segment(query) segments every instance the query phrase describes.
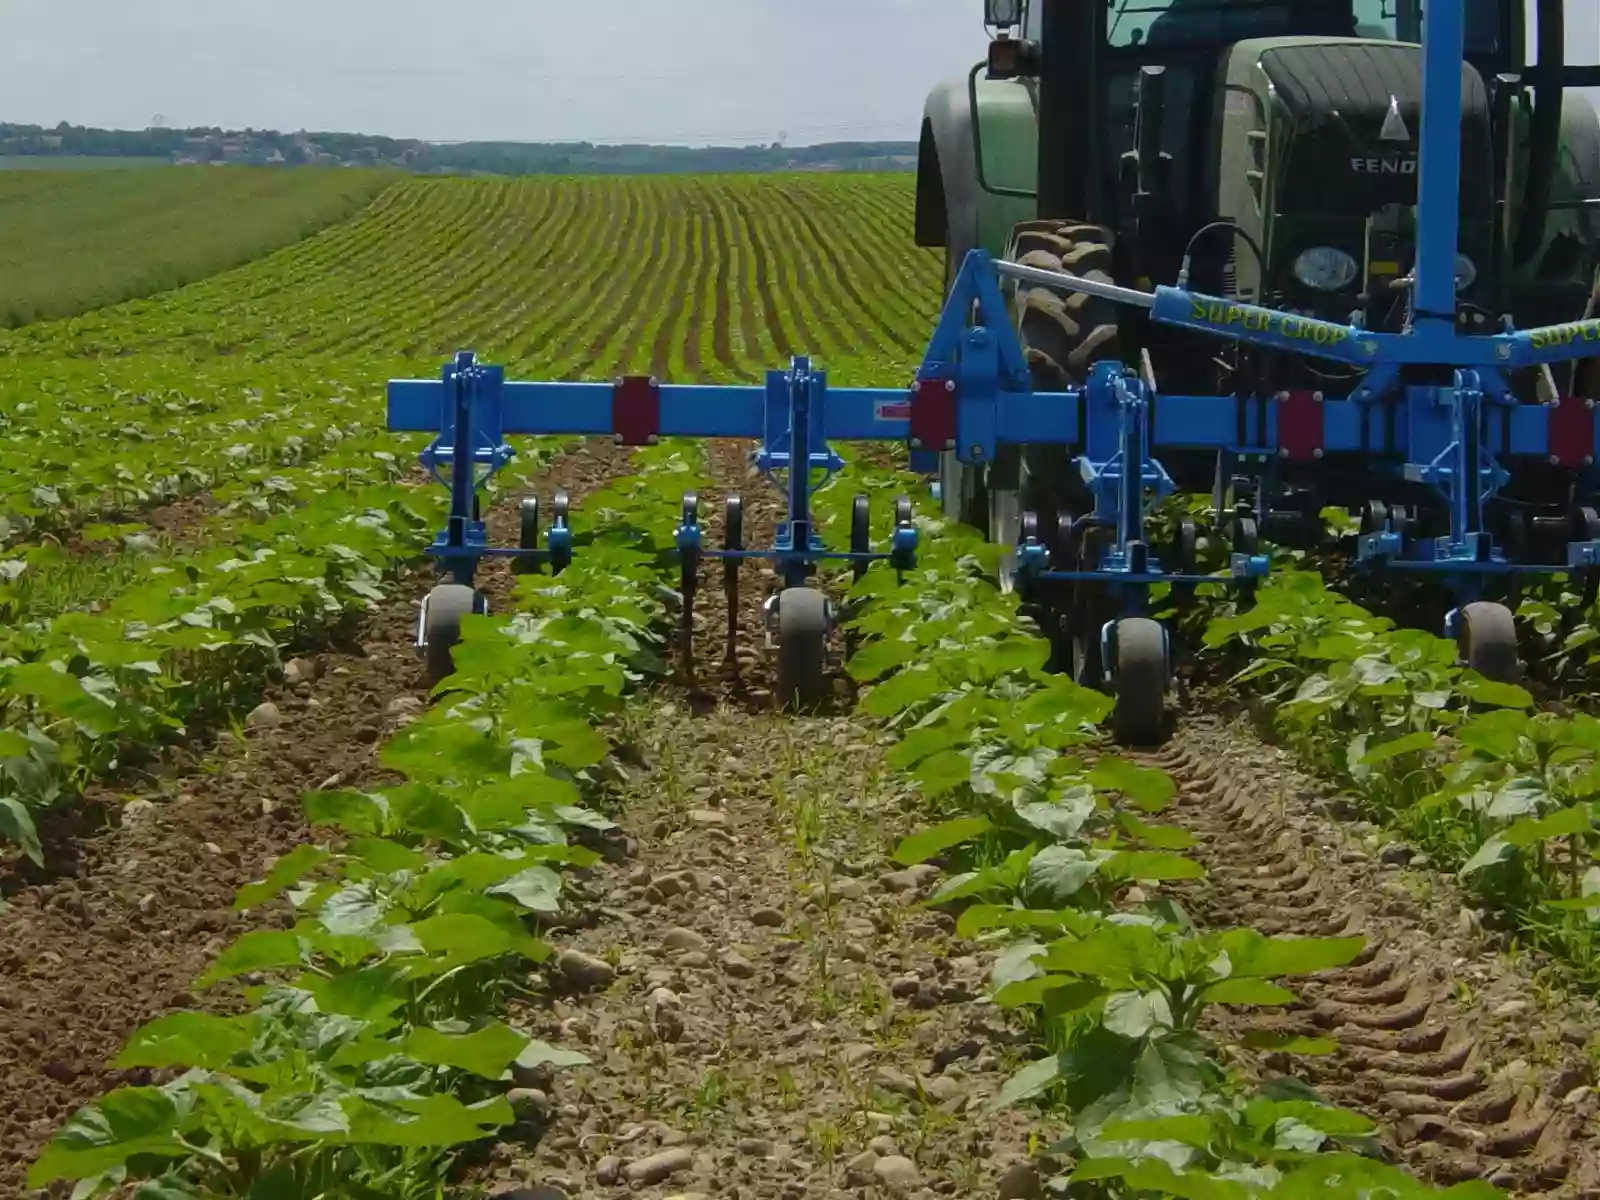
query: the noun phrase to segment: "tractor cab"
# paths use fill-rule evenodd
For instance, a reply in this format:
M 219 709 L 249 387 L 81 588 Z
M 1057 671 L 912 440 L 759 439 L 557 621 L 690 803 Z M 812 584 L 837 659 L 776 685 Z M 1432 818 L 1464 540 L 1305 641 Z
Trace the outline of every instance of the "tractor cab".
M 1400 328 L 1414 252 L 1422 85 L 1419 0 L 986 0 L 994 37 L 988 61 L 975 68 L 965 96 L 935 92 L 925 116 L 918 201 L 918 240 L 930 245 L 936 228 L 953 261 L 975 244 L 1005 256 L 1034 254 L 1066 266 L 1096 235 L 1096 268 L 1129 287 L 1181 280 L 1209 292 L 1381 330 Z M 1562 94 L 1575 81 L 1564 67 L 1562 0 L 1537 0 L 1537 66 L 1528 67 L 1521 0 L 1462 0 L 1465 25 L 1457 317 L 1464 332 L 1495 328 L 1505 313 L 1527 326 L 1583 316 L 1599 263 L 1595 205 L 1600 202 L 1600 122 L 1586 99 Z M 1118 351 L 1126 360 L 1147 349 L 1166 390 L 1228 390 L 1264 370 L 1283 386 L 1337 386 L 1282 356 L 1218 363 L 1215 344 L 1121 315 Z M 1045 297 L 1022 290 L 1017 307 L 1050 365 L 1049 384 L 1082 378 L 1084 329 Z M 1058 328 L 1045 332 L 1029 309 L 1049 309 Z

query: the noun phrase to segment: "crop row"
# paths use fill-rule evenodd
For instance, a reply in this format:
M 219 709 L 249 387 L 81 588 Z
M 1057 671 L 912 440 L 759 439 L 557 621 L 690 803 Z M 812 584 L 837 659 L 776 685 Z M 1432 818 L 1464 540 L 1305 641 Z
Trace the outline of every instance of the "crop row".
M 31 356 L 116 356 L 135 351 L 183 359 L 229 353 L 252 362 L 331 359 L 372 364 L 374 378 L 405 365 L 428 368 L 465 346 L 521 372 L 566 379 L 641 370 L 672 379 L 748 379 L 800 352 L 826 358 L 837 371 L 862 377 L 916 358 L 927 335 L 938 286 L 937 256 L 912 246 L 906 222 L 909 182 L 899 175 L 848 179 L 751 177 L 524 180 L 413 180 L 394 186 L 359 216 L 291 247 L 156 302 L 142 301 L 12 335 L 0 348 Z
M 382 792 L 321 791 L 304 797 L 307 818 L 338 837 L 291 851 L 236 899 L 243 910 L 288 894 L 296 915 L 291 927 L 246 933 L 222 952 L 197 986 L 269 974 L 275 982 L 244 989 L 254 1010 L 233 1018 L 185 1011 L 160 1017 L 133 1033 L 117 1062 L 180 1074 L 161 1085 L 118 1088 L 73 1117 L 35 1163 L 29 1183 L 79 1179 L 81 1196 L 102 1195 L 131 1180 L 152 1180 L 162 1196 L 339 1195 L 403 1200 L 437 1196 L 459 1148 L 517 1120 L 518 1093 L 504 1084 L 585 1060 L 521 1034 L 500 1019 L 521 974 L 552 955 L 538 924 L 561 909 L 561 866 L 590 866 L 599 855 L 579 843 L 611 825 L 581 804 L 609 752 L 600 724 L 620 709 L 625 688 L 661 671 L 656 652 L 663 613 L 654 591 L 669 550 L 620 530 L 587 538 L 575 563 L 558 579 L 527 577 L 511 615 L 468 619 L 442 699 L 382 748 L 382 762 L 407 780 Z M 697 463 L 673 445 L 638 454 L 639 472 L 589 500 L 651 528 L 670 530 L 673 511 Z
M 396 178 L 388 172 L 328 170 L 212 170 L 199 168 L 77 172 L 7 172 L 0 176 L 0 328 L 73 315 L 138 296 L 148 296 L 236 266 L 352 216 Z
M 1275 729 L 1315 771 L 1342 787 L 1367 815 L 1393 828 L 1441 866 L 1455 869 L 1489 908 L 1572 961 L 1592 983 L 1600 978 L 1595 916 L 1600 913 L 1600 722 L 1588 714 L 1535 711 L 1531 695 L 1521 687 L 1491 682 L 1457 664 L 1454 642 L 1376 616 L 1327 586 L 1320 575 L 1292 570 L 1279 572 L 1261 589 L 1254 608 L 1213 618 L 1205 638 L 1211 646 L 1242 651 L 1249 660 L 1230 683 L 1249 688 Z
M 528 964 L 552 957 L 539 923 L 560 910 L 561 866 L 596 862 L 582 842 L 610 824 L 581 803 L 605 769 L 604 721 L 620 709 L 626 689 L 661 672 L 656 582 L 672 569 L 667 532 L 680 494 L 700 475 L 696 458 L 672 444 L 636 456 L 642 469 L 586 503 L 619 516 L 612 534 L 592 536 L 560 579 L 525 578 L 515 614 L 470 620 L 439 703 L 385 746 L 382 761 L 407 781 L 380 793 L 318 792 L 305 797 L 307 816 L 339 837 L 293 851 L 238 896 L 243 908 L 289 893 L 293 926 L 248 934 L 225 950 L 201 983 L 265 974 L 274 981 L 245 991 L 255 1010 L 241 1017 L 170 1013 L 134 1033 L 118 1063 L 183 1072 L 165 1084 L 116 1090 L 71 1119 L 36 1165 L 30 1181 L 98 1179 L 82 1196 L 133 1178 L 157 1178 L 163 1196 L 317 1195 L 336 1182 L 348 1196 L 435 1197 L 463 1147 L 519 1120 L 517 1084 L 583 1059 L 534 1040 L 505 1022 L 508 986 Z M 1158 893 L 1161 881 L 1197 877 L 1184 832 L 1157 820 L 1175 793 L 1168 776 L 1099 751 L 1095 733 L 1108 701 L 1042 669 L 1048 650 L 991 580 L 995 549 L 943 527 L 909 582 L 879 565 L 853 591 L 864 643 L 849 665 L 866 690 L 864 713 L 902 734 L 890 764 L 916 779 L 934 822 L 899 843 L 900 862 L 938 861 L 948 874 L 928 903 L 959 910 L 958 933 L 999 946 L 992 998 L 1028 1019 L 1048 1052 L 1011 1080 L 996 1103 L 1055 1098 L 1074 1114 L 1073 1137 L 1052 1151 L 1071 1160 L 1072 1194 L 1108 1198 L 1155 1194 L 1226 1198 L 1441 1194 L 1364 1154 L 1372 1123 L 1313 1099 L 1244 1090 L 1223 1072 L 1219 1050 L 1199 1029 L 1207 1008 L 1279 1006 L 1294 996 L 1276 980 L 1351 961 L 1361 939 L 1273 939 L 1247 929 L 1200 931 Z M 850 493 L 902 485 L 887 474 L 847 472 L 820 500 L 824 521 L 842 523 Z M 1314 1041 L 1276 1042 L 1262 1034 L 1249 1043 L 1294 1054 L 1327 1051 Z M 1500 1195 L 1477 1182 L 1441 1193 L 1460 1197 Z

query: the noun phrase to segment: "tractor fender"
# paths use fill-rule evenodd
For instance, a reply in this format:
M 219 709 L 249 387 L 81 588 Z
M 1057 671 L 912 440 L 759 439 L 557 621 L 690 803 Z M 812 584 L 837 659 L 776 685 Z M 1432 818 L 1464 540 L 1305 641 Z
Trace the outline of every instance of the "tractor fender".
M 967 78 L 949 81 L 934 88 L 925 105 L 920 143 L 916 207 L 916 241 L 920 246 L 945 247 L 956 265 L 970 249 L 981 247 L 995 254 L 1003 253 L 1016 223 L 1033 219 L 1037 211 L 1033 196 L 1037 167 L 1037 110 L 1032 86 L 1023 80 L 990 80 L 980 75 L 976 82 L 978 113 L 973 113 Z M 979 174 L 973 121 L 980 120 L 984 170 Z
M 935 87 L 925 103 L 919 147 L 915 211 L 915 244 L 926 247 L 949 248 L 957 260 L 977 243 L 979 190 L 974 161 L 971 109 L 965 82 L 948 81 Z
M 1600 116 L 1588 96 L 1569 89 L 1563 97 L 1561 139 L 1561 171 L 1570 181 L 1576 199 L 1600 199 Z

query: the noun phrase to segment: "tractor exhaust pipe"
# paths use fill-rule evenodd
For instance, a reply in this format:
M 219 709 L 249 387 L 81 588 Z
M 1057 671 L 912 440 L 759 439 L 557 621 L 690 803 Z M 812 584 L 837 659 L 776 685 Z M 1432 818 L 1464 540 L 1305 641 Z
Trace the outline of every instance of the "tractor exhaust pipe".
M 1534 109 L 1529 128 L 1529 147 L 1522 206 L 1512 250 L 1512 261 L 1519 266 L 1527 265 L 1539 251 L 1543 241 L 1551 202 L 1552 184 L 1559 153 L 1564 91 L 1564 0 L 1536 0 L 1536 36 L 1537 58 L 1533 91 Z
M 1100 81 L 1096 65 L 1102 40 L 1106 6 L 1093 0 L 1042 0 L 1041 53 L 1037 98 L 1038 122 L 1037 218 L 1100 222 L 1104 216 L 1099 127 L 1100 117 Z

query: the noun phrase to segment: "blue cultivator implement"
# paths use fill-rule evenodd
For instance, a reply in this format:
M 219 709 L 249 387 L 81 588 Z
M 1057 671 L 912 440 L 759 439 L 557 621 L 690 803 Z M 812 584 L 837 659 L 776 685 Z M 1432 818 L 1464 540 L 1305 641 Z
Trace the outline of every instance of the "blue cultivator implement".
M 704 548 L 692 496 L 676 533 L 685 571 L 685 621 L 700 558 L 724 558 L 730 578 L 747 557 L 773 562 L 783 584 L 768 615 L 777 632 L 780 702 L 807 704 L 819 698 L 832 609 L 811 579 L 822 560 L 914 562 L 918 539 L 905 501 L 897 507 L 889 551 L 872 554 L 861 501 L 848 550 L 826 548 L 811 525 L 808 465 L 832 471 L 842 465 L 832 443 L 871 440 L 903 441 L 924 473 L 954 461 L 981 468 L 1007 446 L 1066 448 L 1075 489 L 1093 498 L 1088 512 L 1054 514 L 1050 530 L 1025 511 L 999 535 L 1016 545 L 1007 578 L 1079 645 L 1089 643 L 1116 701 L 1115 726 L 1128 740 L 1150 740 L 1161 734 L 1172 660 L 1167 629 L 1149 616 L 1152 586 L 1226 582 L 1249 587 L 1269 570 L 1255 538 L 1335 470 L 1371 481 L 1368 497 L 1383 495 L 1395 480 L 1428 489 L 1448 516 L 1448 530 L 1422 537 L 1407 512 L 1366 503 L 1356 558 L 1389 577 L 1412 571 L 1444 585 L 1454 599 L 1444 623 L 1468 662 L 1493 677 L 1509 678 L 1519 667 L 1510 609 L 1482 598 L 1493 579 L 1537 571 L 1588 574 L 1600 565 L 1600 520 L 1591 509 L 1597 437 L 1592 401 L 1518 402 L 1507 375 L 1600 352 L 1600 320 L 1465 336 L 1456 330 L 1456 286 L 1463 26 L 1461 6 L 1441 0 L 1425 10 L 1417 242 L 1405 327 L 1391 334 L 1174 287 L 1139 290 L 994 258 L 980 249 L 967 254 L 910 389 L 837 389 L 805 358 L 769 375 L 765 387 L 671 386 L 629 377 L 612 385 L 505 381 L 501 370 L 461 353 L 437 381 L 391 381 L 388 428 L 438 434 L 422 457 L 452 488 L 450 522 L 430 549 L 452 577 L 423 602 L 418 641 L 435 676 L 445 674 L 462 615 L 484 605 L 472 584 L 479 560 L 497 554 L 563 567 L 573 548 L 562 497 L 543 548 L 538 546 L 536 508 L 526 510 L 520 547 L 490 548 L 475 507 L 476 488 L 512 454 L 504 439 L 511 434 L 609 435 L 630 446 L 669 436 L 754 439 L 761 468 L 787 474 L 788 518 L 770 547 L 744 546 L 737 500 L 731 500 L 722 548 Z M 1357 373 L 1349 393 L 1237 391 L 1226 395 L 1162 395 L 1148 363 L 1094 362 L 1081 387 L 1036 391 L 1002 288 L 1004 279 L 1084 294 L 1146 312 L 1158 324 L 1343 365 Z M 1180 489 L 1162 459 L 1200 454 L 1213 462 L 1217 525 L 1231 533 L 1231 552 L 1221 575 L 1196 570 L 1192 528 L 1159 555 L 1145 533 L 1151 504 Z M 1566 471 L 1575 518 L 1542 529 L 1543 546 L 1497 544 L 1485 522 L 1485 505 L 1522 471 Z M 1253 498 L 1221 512 L 1223 480 Z

